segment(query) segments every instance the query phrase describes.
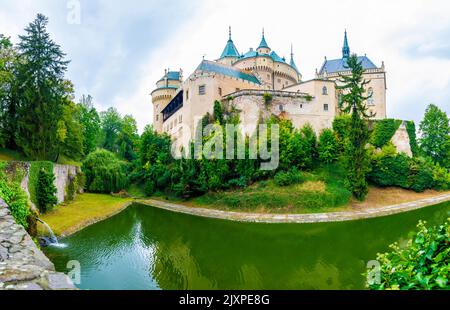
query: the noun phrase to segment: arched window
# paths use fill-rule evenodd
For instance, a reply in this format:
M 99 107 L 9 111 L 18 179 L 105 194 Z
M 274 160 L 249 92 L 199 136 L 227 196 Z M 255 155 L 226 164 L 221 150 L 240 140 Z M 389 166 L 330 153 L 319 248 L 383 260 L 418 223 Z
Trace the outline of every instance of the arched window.
M 369 105 L 373 106 L 375 103 L 374 92 L 372 87 L 368 89 L 368 105 Z
M 326 86 L 324 86 L 322 90 L 322 95 L 328 95 L 328 90 Z

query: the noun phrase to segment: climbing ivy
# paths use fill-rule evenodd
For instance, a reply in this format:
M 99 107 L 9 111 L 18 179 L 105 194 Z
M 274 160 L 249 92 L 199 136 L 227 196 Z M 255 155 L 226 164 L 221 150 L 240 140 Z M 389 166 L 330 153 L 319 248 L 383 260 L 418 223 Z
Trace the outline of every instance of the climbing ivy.
M 417 156 L 419 152 L 419 148 L 417 142 L 416 131 L 416 127 L 414 121 L 409 121 L 406 123 L 406 127 L 409 137 L 411 150 L 414 156 Z
M 380 148 L 386 145 L 392 138 L 402 123 L 402 120 L 388 119 L 384 119 L 376 122 L 370 139 L 370 143 L 376 147 Z

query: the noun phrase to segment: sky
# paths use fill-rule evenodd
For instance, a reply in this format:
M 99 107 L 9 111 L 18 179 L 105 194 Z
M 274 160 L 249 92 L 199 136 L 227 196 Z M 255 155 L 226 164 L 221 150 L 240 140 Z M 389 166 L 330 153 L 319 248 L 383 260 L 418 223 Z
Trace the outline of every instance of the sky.
M 204 57 L 210 61 L 219 58 L 228 38 L 228 26 L 232 27 L 233 40 L 241 54 L 259 45 L 263 28 L 270 47 L 283 57 L 289 58 L 291 43 L 294 47 L 295 61 L 305 80 L 314 78 L 316 68 L 321 68 L 325 55 L 328 59 L 341 58 L 344 30 L 347 29 L 352 53 L 365 54 L 379 67 L 384 60 L 387 73 L 387 97 L 388 117 L 420 121 L 428 104 L 434 103 L 450 114 L 450 5 L 450 0 L 317 0 L 313 1 L 291 0 L 126 0 L 0 0 L 0 33 L 10 37 L 15 44 L 25 28 L 39 12 L 49 17 L 48 29 L 53 40 L 58 43 L 71 61 L 66 77 L 75 84 L 77 99 L 83 94 L 92 94 L 96 107 L 101 111 L 113 106 L 122 114 L 130 114 L 137 120 L 140 130 L 152 122 L 153 112 L 150 94 L 166 68 L 173 70 L 183 69 L 185 78 L 192 73 Z

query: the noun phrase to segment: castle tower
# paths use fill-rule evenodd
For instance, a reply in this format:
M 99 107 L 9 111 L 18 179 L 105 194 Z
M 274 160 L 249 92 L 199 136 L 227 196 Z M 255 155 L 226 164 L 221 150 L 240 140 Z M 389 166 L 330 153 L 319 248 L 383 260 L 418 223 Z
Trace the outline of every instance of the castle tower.
M 183 74 L 182 70 L 178 71 L 171 71 L 166 69 L 163 77 L 157 82 L 156 86 L 157 88 L 151 93 L 154 110 L 153 124 L 154 128 L 157 132 L 162 132 L 163 128 L 163 119 L 162 112 L 175 96 L 183 81 Z
M 261 43 L 260 41 L 260 43 L 258 49 L 257 47 L 257 51 L 260 55 L 261 54 L 267 55 L 270 54 L 271 50 L 266 41 L 265 36 L 265 32 L 263 28 Z
M 219 60 L 216 61 L 219 62 L 219 63 L 232 66 L 231 65 L 240 57 L 240 55 L 232 39 L 231 26 L 229 28 L 229 38 L 221 56 Z
M 294 57 L 293 46 L 291 43 L 291 54 L 290 63 L 289 63 L 291 67 L 293 67 L 295 69 L 299 76 L 299 80 L 301 80 L 301 76 L 302 77 L 294 60 Z

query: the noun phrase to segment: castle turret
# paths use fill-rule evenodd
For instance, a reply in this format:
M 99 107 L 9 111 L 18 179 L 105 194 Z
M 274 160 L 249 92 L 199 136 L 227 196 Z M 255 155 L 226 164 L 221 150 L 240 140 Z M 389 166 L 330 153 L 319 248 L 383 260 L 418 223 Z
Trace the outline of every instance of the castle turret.
M 270 54 L 271 50 L 271 49 L 268 45 L 265 38 L 265 32 L 263 28 L 261 43 L 260 41 L 260 43 L 258 49 L 257 47 L 257 52 L 260 54 L 266 55 Z
M 228 65 L 232 65 L 240 56 L 240 55 L 232 39 L 231 28 L 230 26 L 229 29 L 229 39 L 218 62 L 224 64 Z
M 178 71 L 171 71 L 166 69 L 163 77 L 156 84 L 157 88 L 151 93 L 154 110 L 153 126 L 157 132 L 162 132 L 163 120 L 162 113 L 163 109 L 167 106 L 174 97 L 175 96 L 183 81 L 182 70 Z

